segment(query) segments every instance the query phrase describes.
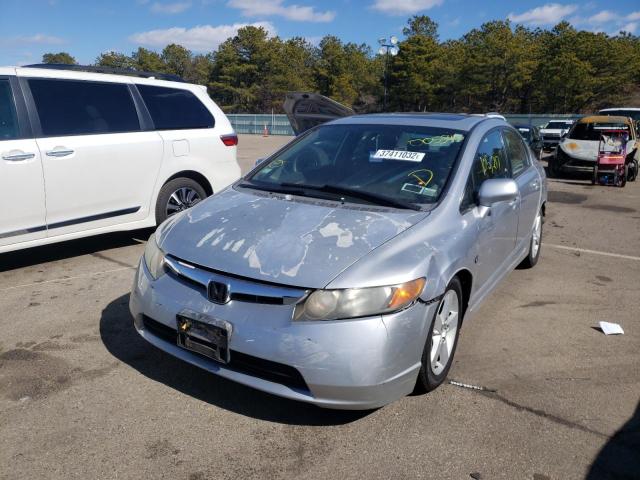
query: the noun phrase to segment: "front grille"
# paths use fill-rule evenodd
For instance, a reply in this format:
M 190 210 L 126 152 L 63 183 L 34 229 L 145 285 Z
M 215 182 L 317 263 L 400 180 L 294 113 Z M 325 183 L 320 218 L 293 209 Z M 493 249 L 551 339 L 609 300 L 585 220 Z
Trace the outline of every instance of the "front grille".
M 252 376 L 300 390 L 308 391 L 307 385 L 299 371 L 290 366 L 231 350 L 231 361 L 225 367 L 237 372 Z M 145 315 L 143 319 L 144 328 L 150 333 L 170 343 L 177 344 L 177 330 L 159 322 Z

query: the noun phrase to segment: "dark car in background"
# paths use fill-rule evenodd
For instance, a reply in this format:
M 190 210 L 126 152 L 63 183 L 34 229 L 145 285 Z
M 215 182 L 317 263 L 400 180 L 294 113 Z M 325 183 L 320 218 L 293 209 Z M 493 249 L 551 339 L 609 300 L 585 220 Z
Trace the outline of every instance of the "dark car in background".
M 537 158 L 540 159 L 542 155 L 543 149 L 543 141 L 542 136 L 538 127 L 533 125 L 521 124 L 517 124 L 513 126 L 516 128 L 527 144 L 532 150 Z

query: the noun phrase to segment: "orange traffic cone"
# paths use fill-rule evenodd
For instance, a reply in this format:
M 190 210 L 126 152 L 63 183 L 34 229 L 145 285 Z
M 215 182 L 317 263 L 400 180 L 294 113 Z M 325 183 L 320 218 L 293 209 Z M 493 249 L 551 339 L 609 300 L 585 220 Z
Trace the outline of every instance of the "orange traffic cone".
M 263 137 L 267 137 L 269 136 L 269 132 L 266 123 L 264 126 L 263 133 Z

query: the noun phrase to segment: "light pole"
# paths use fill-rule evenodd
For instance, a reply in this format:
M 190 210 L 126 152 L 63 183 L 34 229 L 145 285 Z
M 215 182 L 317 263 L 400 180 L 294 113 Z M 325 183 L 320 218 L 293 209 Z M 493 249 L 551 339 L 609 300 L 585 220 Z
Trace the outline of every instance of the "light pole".
M 388 40 L 384 37 L 377 39 L 380 46 L 378 53 L 381 55 L 385 55 L 384 70 L 384 88 L 383 107 L 383 111 L 386 111 L 387 105 L 387 97 L 388 93 L 387 88 L 388 64 L 389 59 L 389 55 L 395 56 L 399 53 L 398 38 L 392 35 Z

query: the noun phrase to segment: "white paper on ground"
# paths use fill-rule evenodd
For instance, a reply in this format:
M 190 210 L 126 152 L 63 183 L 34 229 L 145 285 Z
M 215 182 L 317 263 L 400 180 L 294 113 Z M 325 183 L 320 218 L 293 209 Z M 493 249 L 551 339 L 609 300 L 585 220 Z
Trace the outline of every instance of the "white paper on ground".
M 624 332 L 621 326 L 617 324 L 603 321 L 599 321 L 599 325 L 601 329 L 605 335 L 624 334 Z

